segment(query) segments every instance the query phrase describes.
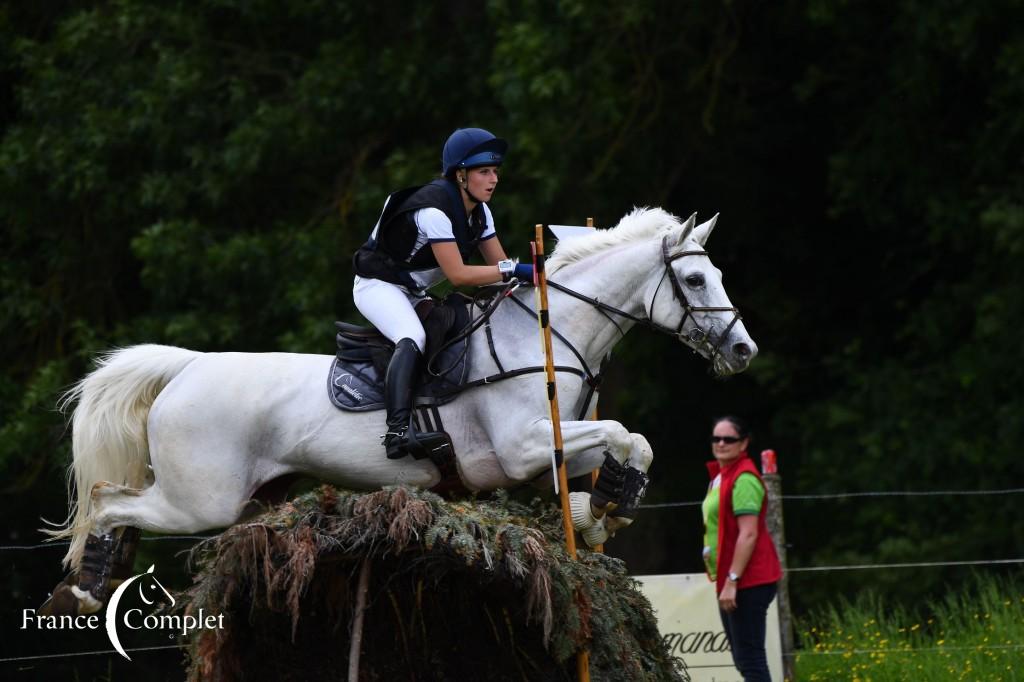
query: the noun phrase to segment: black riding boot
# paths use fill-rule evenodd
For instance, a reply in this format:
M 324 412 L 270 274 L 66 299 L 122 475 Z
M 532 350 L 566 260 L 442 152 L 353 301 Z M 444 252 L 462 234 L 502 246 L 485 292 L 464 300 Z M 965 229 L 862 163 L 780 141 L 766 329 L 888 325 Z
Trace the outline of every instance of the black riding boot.
M 384 444 L 388 459 L 399 459 L 409 454 L 406 449 L 409 443 L 408 431 L 411 427 L 411 408 L 421 358 L 421 354 L 414 341 L 408 338 L 403 338 L 397 343 L 385 377 L 385 400 L 387 416 L 387 431 L 384 437 Z

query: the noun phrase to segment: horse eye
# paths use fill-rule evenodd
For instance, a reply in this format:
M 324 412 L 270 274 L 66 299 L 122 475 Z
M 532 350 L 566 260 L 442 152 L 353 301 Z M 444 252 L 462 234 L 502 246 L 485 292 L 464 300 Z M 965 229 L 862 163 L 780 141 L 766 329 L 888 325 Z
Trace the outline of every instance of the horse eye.
M 703 275 L 697 274 L 691 274 L 686 277 L 685 281 L 688 286 L 696 288 L 704 285 L 705 281 Z

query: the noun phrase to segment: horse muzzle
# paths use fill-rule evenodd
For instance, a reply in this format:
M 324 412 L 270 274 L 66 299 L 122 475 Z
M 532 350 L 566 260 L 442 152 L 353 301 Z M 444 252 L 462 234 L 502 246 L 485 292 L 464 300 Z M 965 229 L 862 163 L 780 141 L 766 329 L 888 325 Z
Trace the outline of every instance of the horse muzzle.
M 748 368 L 750 363 L 757 354 L 758 350 L 756 344 L 749 338 L 745 341 L 735 341 L 721 350 L 714 360 L 715 370 L 719 375 L 730 375 L 742 372 Z

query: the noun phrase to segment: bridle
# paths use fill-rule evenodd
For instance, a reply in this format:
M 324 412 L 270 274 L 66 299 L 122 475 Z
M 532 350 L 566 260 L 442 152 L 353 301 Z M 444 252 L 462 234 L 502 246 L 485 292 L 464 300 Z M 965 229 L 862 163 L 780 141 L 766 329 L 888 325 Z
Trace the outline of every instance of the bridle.
M 590 304 L 595 307 L 613 322 L 620 333 L 624 335 L 622 329 L 607 313 L 612 313 L 654 330 L 674 337 L 692 347 L 695 353 L 705 346 L 708 350 L 709 360 L 713 362 L 720 354 L 721 348 L 732 329 L 742 318 L 736 306 L 694 306 L 690 304 L 672 266 L 674 261 L 687 256 L 707 256 L 706 250 L 689 250 L 670 255 L 667 234 L 662 241 L 662 256 L 665 269 L 652 297 L 648 310 L 653 311 L 655 300 L 667 275 L 672 286 L 674 300 L 679 300 L 684 312 L 676 329 L 655 323 L 650 317 L 639 317 L 563 286 L 549 279 L 547 283 L 553 288 Z M 733 317 L 713 345 L 710 332 L 702 327 L 694 313 L 733 312 Z M 691 320 L 692 328 L 687 332 L 683 333 L 687 320 Z

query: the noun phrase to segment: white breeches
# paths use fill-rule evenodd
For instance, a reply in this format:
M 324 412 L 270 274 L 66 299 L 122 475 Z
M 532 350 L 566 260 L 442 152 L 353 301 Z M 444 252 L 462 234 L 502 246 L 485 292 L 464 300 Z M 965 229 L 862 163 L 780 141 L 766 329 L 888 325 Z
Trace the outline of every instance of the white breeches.
M 421 353 L 424 352 L 426 342 L 425 331 L 414 309 L 414 305 L 425 298 L 410 293 L 400 286 L 379 280 L 355 276 L 353 294 L 354 302 L 360 313 L 384 335 L 395 343 L 404 338 L 410 338 L 415 342 Z

